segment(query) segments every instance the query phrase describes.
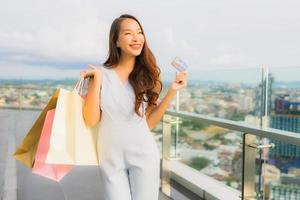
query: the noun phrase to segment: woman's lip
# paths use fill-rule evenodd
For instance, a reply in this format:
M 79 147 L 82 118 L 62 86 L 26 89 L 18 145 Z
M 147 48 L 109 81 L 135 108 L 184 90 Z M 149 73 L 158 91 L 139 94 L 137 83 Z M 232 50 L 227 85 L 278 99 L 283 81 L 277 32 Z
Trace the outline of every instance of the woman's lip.
M 133 45 L 129 45 L 130 47 L 136 49 L 138 49 L 142 46 L 139 44 L 135 44 Z

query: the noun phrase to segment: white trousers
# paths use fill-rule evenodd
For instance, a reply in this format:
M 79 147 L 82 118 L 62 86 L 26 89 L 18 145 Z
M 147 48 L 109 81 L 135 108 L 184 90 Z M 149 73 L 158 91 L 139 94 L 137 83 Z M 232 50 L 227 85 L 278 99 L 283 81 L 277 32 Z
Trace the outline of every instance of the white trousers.
M 146 159 L 142 159 L 143 163 L 137 163 L 137 165 L 134 163 L 127 164 L 126 168 L 117 169 L 113 169 L 113 166 L 110 166 L 108 162 L 99 167 L 101 183 L 101 196 L 100 200 L 158 200 L 159 193 L 160 177 L 160 165 L 159 158 L 154 158 L 150 159 L 148 158 Z
M 100 162 L 99 167 L 100 176 L 101 196 L 100 200 L 158 200 L 160 181 L 160 153 L 152 133 L 150 133 L 145 120 L 140 123 L 136 123 L 130 126 L 121 126 L 118 124 L 114 126 L 110 125 L 103 126 L 101 130 L 101 134 L 98 141 L 98 150 Z

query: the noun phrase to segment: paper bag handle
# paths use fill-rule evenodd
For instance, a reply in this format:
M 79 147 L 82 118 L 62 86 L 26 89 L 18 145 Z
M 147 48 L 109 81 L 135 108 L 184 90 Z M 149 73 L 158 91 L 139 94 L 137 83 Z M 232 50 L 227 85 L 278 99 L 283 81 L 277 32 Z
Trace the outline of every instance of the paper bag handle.
M 76 91 L 80 94 L 83 87 L 84 77 L 85 76 L 80 76 L 79 80 L 78 80 L 73 89 L 73 91 Z

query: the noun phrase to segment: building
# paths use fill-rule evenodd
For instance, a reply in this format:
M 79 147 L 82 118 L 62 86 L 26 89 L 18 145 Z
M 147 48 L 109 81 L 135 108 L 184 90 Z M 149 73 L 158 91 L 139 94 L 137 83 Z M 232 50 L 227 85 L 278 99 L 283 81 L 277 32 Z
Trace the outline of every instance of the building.
M 274 110 L 270 116 L 270 127 L 273 128 L 299 133 L 300 135 L 300 102 L 291 102 L 287 100 L 285 100 L 286 95 L 285 97 L 279 97 L 275 99 L 275 106 Z M 276 147 L 270 150 L 270 157 L 281 157 L 293 159 L 300 159 L 300 147 L 295 145 L 282 143 L 282 142 L 274 140 L 272 140 Z

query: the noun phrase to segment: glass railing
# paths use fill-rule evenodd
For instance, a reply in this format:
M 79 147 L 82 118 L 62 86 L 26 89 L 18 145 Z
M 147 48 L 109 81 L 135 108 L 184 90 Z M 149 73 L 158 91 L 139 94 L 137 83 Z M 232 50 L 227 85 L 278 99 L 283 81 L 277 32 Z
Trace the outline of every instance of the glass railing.
M 271 148 L 276 151 L 281 149 L 281 147 L 268 142 L 272 140 L 280 140 L 287 144 L 300 146 L 300 134 L 269 128 L 264 128 L 254 125 L 250 125 L 244 122 L 235 122 L 230 120 L 222 119 L 184 112 L 168 111 L 166 116 L 169 114 L 171 122 L 163 122 L 171 127 L 164 130 L 163 150 L 168 153 L 168 145 L 171 149 L 170 141 L 172 136 L 171 128 L 175 126 L 176 122 L 175 117 L 187 120 L 197 123 L 209 124 L 201 130 L 198 137 L 193 136 L 183 134 L 184 139 L 179 137 L 180 144 L 176 148 L 180 148 L 178 160 L 197 170 L 199 174 L 203 174 L 222 183 L 224 187 L 229 186 L 240 192 L 243 199 L 274 199 L 275 192 L 271 193 L 272 190 L 281 191 L 280 186 L 286 190 L 291 187 L 291 191 L 284 193 L 288 195 L 280 198 L 285 199 L 294 199 L 293 196 L 297 194 L 297 184 L 299 184 L 299 164 L 289 160 L 276 159 L 275 162 L 285 163 L 289 167 L 289 171 L 281 172 L 279 168 L 274 165 L 274 160 L 269 160 L 269 153 Z M 172 157 L 164 157 L 164 161 L 171 170 L 172 167 Z M 295 156 L 295 151 L 291 150 L 291 154 Z M 284 195 L 280 191 L 277 195 Z M 169 135 L 169 138 L 165 138 L 165 135 Z
M 262 108 L 263 94 L 262 96 L 263 88 L 262 89 L 263 82 L 262 78 L 264 71 L 260 68 L 251 68 L 247 69 L 205 70 L 199 72 L 196 80 L 189 80 L 188 87 L 181 91 L 173 101 L 170 108 L 178 111 L 182 111 L 192 113 L 236 121 L 245 121 L 250 124 L 259 125 L 262 123 Z M 173 157 L 177 157 L 181 147 L 177 148 L 177 144 L 180 145 L 179 138 L 183 139 L 182 134 L 186 134 L 188 132 L 180 130 L 180 126 L 177 122 L 174 130 L 173 141 L 174 147 L 171 152 Z M 190 132 L 199 132 L 197 125 L 196 123 Z M 182 126 L 187 125 L 184 120 Z M 195 133 L 192 135 L 199 134 L 200 133 Z
M 258 124 L 261 113 L 261 97 L 262 69 L 258 68 L 251 68 L 249 69 L 243 69 L 211 70 L 201 71 L 197 77 L 197 80 L 193 80 L 189 81 L 188 86 L 185 90 L 180 91 L 179 100 L 179 110 L 181 111 L 194 113 L 236 121 L 246 121 L 251 124 Z
M 261 141 L 267 145 L 260 145 L 264 148 L 258 148 L 256 158 L 256 172 L 257 178 L 255 187 L 257 192 L 259 196 L 265 199 L 288 199 L 286 200 L 295 199 L 300 200 L 300 163 L 298 158 L 297 160 L 297 154 L 299 154 L 300 142 L 297 142 L 299 145 L 288 143 L 283 140 L 280 141 L 269 138 L 265 138 Z M 283 154 L 287 154 L 289 156 L 283 156 Z
M 181 122 L 179 126 L 177 149 L 178 155 L 180 157 L 180 161 L 193 168 L 223 183 L 236 189 L 240 190 L 241 186 L 242 174 L 242 133 L 237 131 L 223 128 L 218 126 L 210 125 L 207 123 L 201 123 L 190 120 L 186 120 L 183 118 L 179 118 Z
M 298 74 L 300 74 L 300 68 L 292 67 L 287 67 L 283 68 L 269 68 L 266 79 L 267 79 L 267 106 L 266 110 L 267 120 L 266 125 L 271 128 L 294 132 L 300 134 L 300 80 Z M 283 140 L 277 140 L 270 138 L 266 138 L 267 142 L 275 144 L 275 148 L 266 149 L 263 167 L 265 168 L 265 173 L 262 179 L 261 190 L 265 192 L 266 197 L 270 199 L 300 199 L 300 144 L 296 145 L 295 144 L 287 143 Z
M 275 128 L 297 133 L 300 132 L 300 82 L 296 74 L 300 74 L 300 68 L 264 68 L 259 69 L 239 70 L 229 70 L 225 72 L 216 71 L 202 72 L 203 76 L 198 83 L 193 83 L 177 97 L 179 104 L 173 112 L 170 138 L 170 159 L 175 159 L 224 184 L 241 191 L 241 195 L 246 199 L 295 199 L 300 198 L 299 189 L 299 172 L 300 168 L 299 155 L 300 134 L 294 134 L 293 138 L 297 145 L 287 142 L 288 132 L 276 132 Z M 278 182 L 263 180 L 264 173 L 263 169 L 272 174 L 272 170 L 277 171 Z M 262 137 L 259 133 L 267 127 L 273 128 L 268 131 L 268 138 Z M 250 133 L 254 136 L 249 144 L 245 142 L 245 136 Z M 246 173 L 245 168 L 241 167 L 243 163 L 254 167 Z M 235 129 L 227 129 L 236 123 L 234 121 L 242 122 L 241 126 L 237 125 Z M 192 117 L 181 113 L 189 113 L 196 114 L 193 121 L 188 119 Z M 254 125 L 255 128 L 250 132 L 238 131 L 245 130 Z M 222 120 L 228 120 L 225 126 L 219 125 Z M 280 133 L 280 140 L 273 139 Z M 230 76 L 230 80 L 222 81 Z M 251 160 L 245 160 L 249 155 Z M 253 153 L 247 154 L 245 150 Z M 281 101 L 277 100 L 281 96 Z

